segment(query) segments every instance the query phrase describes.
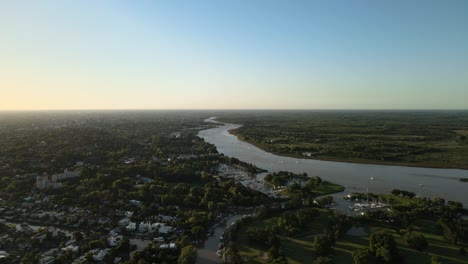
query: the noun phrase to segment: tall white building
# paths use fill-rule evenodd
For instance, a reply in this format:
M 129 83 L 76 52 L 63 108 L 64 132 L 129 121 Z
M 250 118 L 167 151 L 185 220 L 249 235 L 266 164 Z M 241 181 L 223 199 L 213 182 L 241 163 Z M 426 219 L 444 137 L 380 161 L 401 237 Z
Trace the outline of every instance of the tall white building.
M 77 171 L 71 171 L 65 170 L 64 172 L 59 174 L 55 174 L 49 177 L 48 175 L 37 176 L 36 179 L 36 187 L 39 189 L 49 189 L 49 188 L 53 189 L 62 187 L 63 184 L 59 181 L 72 178 L 79 177 L 81 172 Z
M 79 171 L 69 171 L 65 169 L 63 173 L 57 174 L 52 175 L 51 179 L 53 180 L 51 181 L 58 181 L 73 178 L 81 176 Z

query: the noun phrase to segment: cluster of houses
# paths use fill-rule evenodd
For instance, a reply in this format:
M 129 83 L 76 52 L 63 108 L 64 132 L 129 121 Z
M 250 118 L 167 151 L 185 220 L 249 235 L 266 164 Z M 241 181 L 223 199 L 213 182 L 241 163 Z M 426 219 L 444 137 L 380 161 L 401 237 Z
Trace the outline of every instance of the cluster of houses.
M 157 231 L 160 234 L 168 235 L 173 229 L 172 227 L 165 224 L 166 223 L 162 223 L 156 222 L 158 223 L 144 222 L 140 222 L 137 226 L 137 222 L 129 222 L 124 228 L 128 231 L 137 231 L 141 233 L 153 233 Z
M 164 242 L 163 236 L 166 237 L 172 232 L 174 231 L 174 228 L 167 223 L 175 220 L 175 218 L 171 216 L 164 215 L 160 215 L 156 218 L 162 222 L 141 221 L 140 223 L 134 222 L 130 220 L 133 214 L 130 210 L 125 212 L 125 217 L 118 222 L 119 227 L 124 227 L 126 231 L 131 232 L 137 232 L 143 235 L 146 234 L 151 234 L 156 233 L 162 236 L 158 239 L 162 239 Z
M 178 248 L 174 242 L 163 242 L 171 240 L 169 236 L 174 233 L 175 229 L 167 223 L 157 222 L 153 223 L 148 221 L 139 223 L 133 222 L 129 219 L 134 214 L 128 210 L 125 214 L 125 218 L 118 222 L 119 224 L 126 223 L 125 227 L 115 228 L 110 231 L 107 236 L 107 247 L 103 249 L 92 249 L 76 259 L 73 263 L 87 263 L 91 254 L 94 261 L 99 262 L 104 260 L 111 250 L 111 248 L 118 246 L 124 237 L 120 230 L 125 229 L 133 233 L 146 234 L 158 234 L 159 236 L 153 240 L 162 243 L 158 246 L 162 249 L 173 249 Z M 42 244 L 48 236 L 61 241 L 62 246 L 50 249 L 40 254 L 39 259 L 39 264 L 51 264 L 61 254 L 68 251 L 75 252 L 79 252 L 79 245 L 71 233 L 66 230 L 50 227 L 39 229 L 35 229 L 25 223 L 15 225 L 15 230 L 24 234 L 29 234 L 32 241 L 36 241 Z M 159 215 L 158 220 L 170 222 L 176 220 L 175 216 Z M 21 250 L 30 250 L 31 244 L 25 243 L 17 246 Z M 7 251 L 0 251 L 0 259 L 8 257 Z M 121 259 L 117 258 L 113 263 L 119 263 Z M 7 241 L 9 237 L 5 237 L 1 239 Z
M 79 244 L 74 240 L 71 232 L 66 231 L 68 227 L 76 228 L 81 227 L 80 220 L 84 220 L 87 226 L 91 223 L 107 226 L 112 223 L 111 219 L 104 217 L 99 217 L 86 210 L 74 207 L 64 208 L 58 207 L 51 210 L 29 210 L 5 205 L 0 207 L 0 212 L 3 219 L 0 222 L 7 223 L 6 221 L 15 221 L 21 219 L 41 225 L 46 223 L 64 227 L 66 229 L 60 229 L 52 227 L 33 227 L 25 223 L 14 226 L 17 234 L 27 235 L 30 239 L 16 245 L 17 250 L 26 251 L 32 249 L 32 241 L 36 241 L 42 244 L 48 236 L 61 241 L 61 247 L 50 248 L 38 256 L 41 264 L 46 263 L 52 263 L 60 255 L 68 251 L 79 252 Z M 177 247 L 173 242 L 181 231 L 176 229 L 172 225 L 177 219 L 173 216 L 160 214 L 149 221 L 132 222 L 133 212 L 129 211 L 119 211 L 118 214 L 124 216 L 115 228 L 111 229 L 107 237 L 107 248 L 96 250 L 89 252 L 74 261 L 74 263 L 86 263 L 85 255 L 89 257 L 90 253 L 96 262 L 102 261 L 109 252 L 111 248 L 117 246 L 122 240 L 126 236 L 130 238 L 130 243 L 140 243 L 133 241 L 138 240 L 147 244 L 153 239 L 156 242 L 160 242 L 161 249 L 173 249 Z M 15 239 L 15 234 L 8 233 L 0 236 L 0 250 L 2 241 L 6 243 Z M 25 204 L 35 204 L 36 201 L 41 201 L 37 195 L 32 195 Z M 0 254 L 0 258 L 6 258 L 11 254 L 3 250 Z
M 55 241 L 59 241 L 64 246 L 50 249 L 38 255 L 40 264 L 45 264 L 54 263 L 54 259 L 63 252 L 67 251 L 78 252 L 79 248 L 75 243 L 75 241 L 70 233 L 63 230 L 52 227 L 44 228 L 33 227 L 25 223 L 13 225 L 1 220 L 2 223 L 14 228 L 13 231 L 6 232 L 0 236 L 0 247 L 2 247 L 4 243 L 9 244 L 15 243 L 14 244 L 17 250 L 24 251 L 29 251 L 33 248 L 33 244 L 43 244 L 48 239 L 52 239 Z M 0 251 L 0 263 L 2 258 L 7 258 L 10 254 L 5 251 Z M 24 237 L 28 235 L 29 239 L 23 239 L 18 243 L 16 237 Z
M 109 254 L 110 250 L 111 249 L 108 248 L 104 249 L 94 249 L 89 251 L 90 254 L 91 252 L 92 259 L 97 262 L 102 262 L 107 255 Z M 73 262 L 73 264 L 75 264 L 90 263 L 85 255 L 82 255 Z M 119 257 L 115 258 L 114 263 L 119 263 L 121 259 L 122 258 Z

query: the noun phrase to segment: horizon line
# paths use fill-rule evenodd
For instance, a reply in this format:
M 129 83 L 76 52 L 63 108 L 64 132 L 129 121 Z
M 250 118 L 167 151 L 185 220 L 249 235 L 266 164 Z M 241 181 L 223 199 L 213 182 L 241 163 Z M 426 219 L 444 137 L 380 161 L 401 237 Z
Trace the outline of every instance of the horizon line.
M 62 112 L 85 111 L 101 111 L 105 112 L 114 111 L 468 111 L 468 108 L 398 108 L 112 108 L 102 109 L 84 108 L 82 109 L 14 109 L 6 109 L 0 110 L 0 112 Z

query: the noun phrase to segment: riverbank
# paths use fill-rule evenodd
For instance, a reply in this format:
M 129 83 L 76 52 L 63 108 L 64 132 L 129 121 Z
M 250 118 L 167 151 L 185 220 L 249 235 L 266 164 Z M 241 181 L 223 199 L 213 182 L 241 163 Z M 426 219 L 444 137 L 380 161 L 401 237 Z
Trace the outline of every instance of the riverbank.
M 235 136 L 240 140 L 244 142 L 248 143 L 264 151 L 275 155 L 293 158 L 312 160 L 340 162 L 362 164 L 382 165 L 393 166 L 400 166 L 420 168 L 448 169 L 455 169 L 468 170 L 468 166 L 450 166 L 445 163 L 441 164 L 431 163 L 417 163 L 399 162 L 381 161 L 364 159 L 360 159 L 324 157 L 311 157 L 290 153 L 276 152 L 270 149 L 270 147 L 266 145 L 250 139 L 246 140 L 242 135 L 236 132 L 237 128 L 235 129 L 228 130 L 228 133 Z
M 217 251 L 221 248 L 219 247 L 220 243 L 220 237 L 224 235 L 228 227 L 237 220 L 241 218 L 243 215 L 234 213 L 224 222 L 218 224 L 215 228 L 213 234 L 209 236 L 207 240 L 204 243 L 202 248 L 198 249 L 196 263 L 201 264 L 218 264 L 222 261 L 221 257 L 217 255 Z
M 370 192 L 381 193 L 389 193 L 394 189 L 400 189 L 417 193 L 422 196 L 433 198 L 439 197 L 449 200 L 458 201 L 468 205 L 468 198 L 466 194 L 466 185 L 459 179 L 468 179 L 468 170 L 401 166 L 392 166 L 373 164 L 327 161 L 280 156 L 263 150 L 245 141 L 239 139 L 227 131 L 241 127 L 240 125 L 228 123 L 219 124 L 219 126 L 201 131 L 197 134 L 207 142 L 215 145 L 220 154 L 254 164 L 271 172 L 288 171 L 296 173 L 306 173 L 311 176 L 319 176 L 324 180 L 342 185 L 346 187 L 343 195 L 353 192 L 366 192 L 367 188 Z
M 227 131 L 240 127 L 238 125 L 226 123 L 216 128 L 200 131 L 199 136 L 207 142 L 214 144 L 221 154 L 254 164 L 259 167 L 267 169 L 270 173 L 288 171 L 303 175 L 305 173 L 311 177 L 319 176 L 325 180 L 345 186 L 345 191 L 331 195 L 338 203 L 332 207 L 353 216 L 367 210 L 356 212 L 351 210 L 359 207 L 359 201 L 345 201 L 342 196 L 352 193 L 370 194 L 369 203 L 360 207 L 370 207 L 370 215 L 376 210 L 382 211 L 367 218 L 371 223 L 366 223 L 364 231 L 357 235 L 355 232 L 343 233 L 332 247 L 334 251 L 330 255 L 336 263 L 353 263 L 353 251 L 368 247 L 371 232 L 388 231 L 395 239 L 403 258 L 411 263 L 421 260 L 428 263 L 434 255 L 448 263 L 456 259 L 461 260 L 452 263 L 463 263 L 467 259 L 459 253 L 459 246 L 466 248 L 466 244 L 454 246 L 444 238 L 437 221 L 439 217 L 432 219 L 416 219 L 416 222 L 407 222 L 417 232 L 427 237 L 428 247 L 423 253 L 410 248 L 402 234 L 396 233 L 395 228 L 401 229 L 400 221 L 413 220 L 407 217 L 415 214 L 404 206 L 400 206 L 400 199 L 389 199 L 397 203 L 395 209 L 399 212 L 395 214 L 385 209 L 391 204 L 373 199 L 373 193 L 385 193 L 390 194 L 393 189 L 408 190 L 420 197 L 443 198 L 447 200 L 459 201 L 468 204 L 465 185 L 458 179 L 468 179 L 468 170 L 442 169 L 364 164 L 301 159 L 275 155 L 238 138 Z M 297 218 L 299 208 L 289 212 L 281 210 L 281 214 L 272 215 L 268 213 L 239 229 L 236 243 L 238 256 L 255 263 L 268 263 L 269 259 L 284 256 L 289 263 L 304 263 L 304 259 L 312 259 L 316 257 L 313 250 L 316 244 L 315 237 L 324 235 L 324 231 L 328 224 L 337 221 L 330 221 L 330 217 L 337 216 L 331 211 L 322 208 L 317 215 L 311 211 L 313 218 L 306 221 Z M 418 211 L 427 207 L 416 203 L 420 201 L 429 201 L 423 198 L 411 199 L 406 202 L 414 202 L 412 209 Z M 295 199 L 290 205 L 299 205 L 301 199 Z M 271 242 L 275 242 L 276 247 L 272 246 Z M 363 228 L 357 224 L 356 228 Z M 277 248 L 283 249 L 280 253 Z

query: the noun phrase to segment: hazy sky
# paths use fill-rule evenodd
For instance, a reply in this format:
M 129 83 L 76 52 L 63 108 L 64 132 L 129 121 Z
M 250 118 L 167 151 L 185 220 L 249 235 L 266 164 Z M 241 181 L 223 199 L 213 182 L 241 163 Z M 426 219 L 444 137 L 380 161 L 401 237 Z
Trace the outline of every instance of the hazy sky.
M 318 109 L 322 108 L 359 109 L 468 108 L 468 1 L 464 0 L 399 0 L 336 1 L 330 0 L 288 1 L 284 0 L 148 1 L 65 0 L 47 1 L 0 0 L 0 110 L 39 109 L 149 109 L 268 108 Z

